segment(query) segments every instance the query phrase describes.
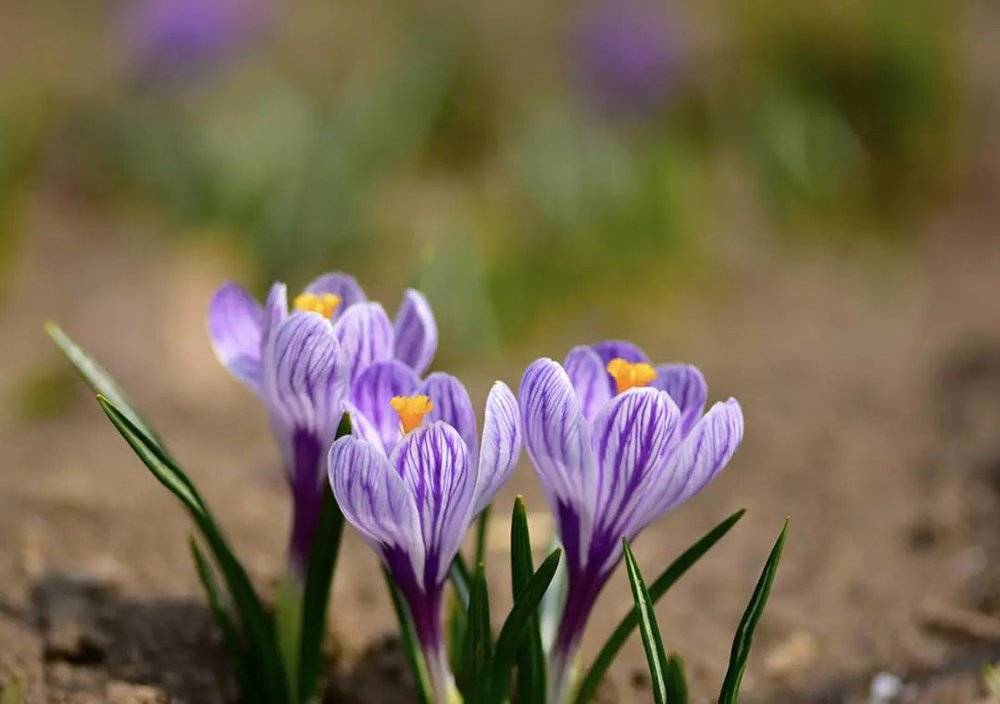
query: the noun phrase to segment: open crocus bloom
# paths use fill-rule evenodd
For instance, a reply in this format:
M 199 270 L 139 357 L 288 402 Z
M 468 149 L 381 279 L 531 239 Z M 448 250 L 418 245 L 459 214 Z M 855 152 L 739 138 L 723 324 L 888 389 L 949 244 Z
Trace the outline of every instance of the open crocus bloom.
M 650 365 L 643 351 L 630 343 L 614 341 L 572 349 L 563 366 L 543 357 L 528 367 L 521 382 L 520 403 L 526 446 L 552 509 L 565 551 L 569 582 L 566 602 L 550 661 L 550 701 L 558 704 L 565 694 L 568 667 L 576 651 L 595 600 L 622 556 L 621 539 L 633 539 L 645 526 L 707 485 L 732 457 L 743 435 L 743 416 L 738 402 L 733 399 L 716 404 L 702 415 L 707 390 L 701 373 L 688 365 Z
M 289 552 L 289 568 L 293 575 L 301 578 L 309 556 L 322 505 L 325 454 L 334 439 L 352 383 L 370 364 L 394 358 L 413 373 L 422 372 L 432 359 L 437 343 L 436 326 L 426 299 L 418 291 L 408 290 L 393 325 L 380 304 L 368 302 L 355 280 L 346 274 L 332 273 L 317 278 L 296 298 L 290 313 L 284 284 L 273 285 L 263 307 L 236 283 L 225 283 L 215 294 L 209 306 L 209 331 L 216 355 L 231 373 L 261 396 L 269 415 L 271 427 L 280 447 L 293 495 L 293 521 Z
M 454 377 L 434 373 L 420 386 L 421 393 L 406 396 L 392 395 L 386 384 L 371 383 L 379 405 L 367 408 L 367 422 L 352 414 L 356 426 L 367 427 L 359 436 L 343 437 L 334 442 L 329 454 L 329 476 L 333 492 L 346 518 L 378 554 L 407 601 L 439 703 L 448 701 L 454 688 L 445 650 L 441 620 L 441 600 L 446 575 L 472 520 L 490 501 L 513 469 L 520 451 L 521 429 L 516 399 L 506 385 L 496 381 L 487 400 L 481 446 L 478 458 L 475 443 L 475 419 L 464 388 Z M 389 433 L 390 424 L 375 412 L 381 407 L 395 415 L 394 429 Z

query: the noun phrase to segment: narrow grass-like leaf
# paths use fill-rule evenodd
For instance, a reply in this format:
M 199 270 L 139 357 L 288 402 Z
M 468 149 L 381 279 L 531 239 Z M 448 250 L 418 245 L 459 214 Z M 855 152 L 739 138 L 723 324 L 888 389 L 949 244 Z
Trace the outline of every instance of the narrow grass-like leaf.
M 95 393 L 99 394 L 112 401 L 117 408 L 140 430 L 162 447 L 162 443 L 153 430 L 131 406 L 120 387 L 110 374 L 64 332 L 58 324 L 52 321 L 47 321 L 44 326 L 45 331 L 69 360 Z
M 275 646 L 273 624 L 263 608 L 244 569 L 236 559 L 207 508 L 186 476 L 155 442 L 139 429 L 108 399 L 99 395 L 97 399 L 108 417 L 153 475 L 180 499 L 198 527 L 222 574 L 248 643 L 248 651 L 252 660 L 251 667 L 261 668 L 266 698 L 277 697 L 274 701 L 287 701 L 287 685 L 280 657 Z
M 487 505 L 479 515 L 476 522 L 476 529 L 474 549 L 474 564 L 485 563 L 485 559 L 488 530 L 492 509 L 492 505 Z
M 517 683 L 518 703 L 523 704 L 544 704 L 546 697 L 546 674 L 545 659 L 537 610 L 529 618 L 518 652 L 517 661 Z M 515 498 L 511 527 L 511 568 L 512 596 L 515 598 L 526 589 L 534 570 L 529 530 L 523 498 L 519 496 Z
M 787 533 L 789 519 L 786 519 L 773 547 L 745 612 L 735 634 L 729 663 L 719 697 L 719 704 L 736 704 L 742 679 L 752 643 L 753 633 L 763 613 L 777 570 Z
M 683 661 L 679 655 L 675 653 L 671 653 L 668 657 L 667 662 L 667 700 L 669 704 L 688 704 L 688 696 L 686 678 L 684 671 Z
M 324 481 L 324 495 L 319 523 L 309 557 L 302 608 L 298 690 L 300 702 L 309 702 L 314 695 L 323 660 L 322 648 L 331 586 L 343 534 L 344 518 L 334 498 L 328 482 Z M 351 423 L 349 415 L 344 413 L 336 434 L 337 438 L 351 434 Z
M 472 577 L 461 553 L 457 553 L 453 561 L 448 575 L 457 597 L 466 609 L 468 609 Z
M 493 655 L 493 637 L 491 627 L 488 590 L 483 563 L 479 563 L 471 583 L 470 599 L 467 617 L 468 624 L 465 636 L 462 667 L 462 679 L 458 684 L 466 702 L 482 702 L 489 689 L 489 680 L 490 666 Z
M 213 616 L 223 636 L 223 641 L 232 658 L 236 679 L 242 693 L 248 703 L 259 702 L 258 692 L 261 687 L 253 681 L 253 677 L 247 667 L 247 654 L 239 632 L 231 617 L 220 591 L 214 572 L 193 536 L 188 540 L 197 574 L 205 592 Z
M 624 559 L 636 609 L 639 615 L 639 628 L 650 674 L 650 680 L 654 701 L 658 704 L 667 704 L 667 663 L 652 601 L 633 553 L 628 543 L 627 539 L 623 539 Z
M 456 592 L 452 591 L 447 601 L 447 620 L 446 625 L 448 637 L 448 654 L 449 664 L 457 682 L 462 682 L 464 677 L 463 668 L 464 664 L 465 640 L 468 623 L 468 606 L 462 602 Z
M 399 625 L 402 642 L 414 679 L 418 704 L 434 704 L 432 689 L 425 661 L 416 634 L 411 614 L 404 598 L 389 573 L 383 569 L 383 575 L 390 594 Z
M 504 701 L 507 697 L 512 669 L 517 658 L 519 646 L 531 617 L 537 614 L 538 605 L 552 580 L 561 558 L 562 551 L 557 549 L 548 556 L 530 578 L 525 586 L 515 598 L 514 604 L 501 629 L 495 644 L 492 669 L 490 677 L 490 695 L 486 702 L 494 704 Z
M 670 587 L 740 520 L 746 511 L 741 509 L 730 516 L 711 530 L 670 564 L 649 587 L 650 596 L 654 604 L 668 591 Z M 638 623 L 638 613 L 634 607 L 621 621 L 600 651 L 598 655 L 582 680 L 574 700 L 575 704 L 585 704 L 592 699 L 604 674 Z

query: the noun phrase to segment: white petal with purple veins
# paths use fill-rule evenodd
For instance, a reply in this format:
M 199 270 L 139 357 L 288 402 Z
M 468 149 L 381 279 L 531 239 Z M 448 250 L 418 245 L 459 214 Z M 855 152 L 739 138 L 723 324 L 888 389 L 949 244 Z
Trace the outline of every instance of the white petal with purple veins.
M 395 358 L 413 368 L 417 374 L 423 374 L 430 365 L 436 352 L 438 343 L 438 332 L 436 322 L 430 305 L 425 296 L 414 289 L 407 289 L 394 322 L 395 344 Z
M 564 367 L 576 391 L 585 417 L 589 422 L 613 395 L 611 386 L 613 382 L 606 369 L 606 364 L 592 347 L 586 346 L 577 346 L 565 358 Z
M 465 444 L 455 429 L 443 422 L 438 421 L 410 432 L 399 442 L 389 461 L 403 480 L 416 505 L 427 563 L 424 575 L 424 585 L 427 590 L 443 581 L 471 520 L 476 478 L 470 466 L 469 454 Z
M 414 371 L 407 365 L 395 359 L 371 364 L 355 378 L 351 386 L 351 403 L 377 431 L 382 445 L 388 454 L 401 436 L 399 416 L 389 403 L 394 396 L 406 396 L 414 394 L 420 382 Z
M 560 365 L 550 359 L 542 358 L 530 365 L 523 375 L 520 388 L 520 405 L 525 446 L 538 474 L 559 526 L 560 533 L 568 558 L 582 564 L 588 548 L 592 517 L 590 508 L 593 504 L 595 481 L 594 455 L 591 445 L 589 429 L 570 379 Z
M 632 538 L 642 523 L 641 509 L 667 465 L 670 456 L 680 439 L 680 411 L 666 393 L 648 388 L 636 388 L 619 395 L 604 407 L 593 423 L 593 439 L 597 468 L 597 480 L 595 494 L 592 554 L 597 548 L 602 564 L 593 566 L 602 572 L 616 562 L 620 552 L 621 538 Z
M 341 272 L 332 272 L 322 275 L 313 280 L 304 290 L 305 292 L 319 295 L 329 293 L 337 296 L 342 300 L 332 316 L 332 320 L 336 321 L 347 309 L 356 304 L 367 301 L 366 296 L 354 277 Z
M 347 364 L 340 347 L 327 320 L 315 313 L 292 313 L 271 331 L 263 362 L 263 396 L 268 407 L 276 434 L 282 441 L 287 466 L 291 467 L 289 439 L 294 431 L 308 431 L 323 445 L 332 442 L 342 414 L 342 403 L 347 393 Z
M 428 376 L 418 389 L 416 393 L 428 396 L 434 406 L 427 416 L 428 421 L 441 420 L 456 429 L 468 448 L 471 457 L 475 457 L 478 444 L 476 415 L 467 391 L 462 383 L 454 376 L 439 371 Z
M 646 523 L 690 498 L 714 479 L 732 457 L 742 440 L 744 424 L 741 406 L 734 398 L 723 402 L 716 403 L 695 426 L 672 456 L 664 475 L 661 486 L 656 493 L 656 499 L 647 516 Z
M 424 570 L 424 553 L 419 516 L 411 492 L 404 481 L 382 453 L 364 441 L 348 436 L 334 442 L 329 452 L 328 465 L 330 483 L 338 505 L 346 518 L 377 553 L 385 559 L 386 552 L 394 549 L 410 558 L 415 575 L 422 575 Z
M 490 392 L 486 404 L 482 441 L 479 453 L 479 463 L 474 514 L 481 512 L 492 500 L 496 493 L 509 477 L 518 460 L 521 446 L 521 421 L 516 399 L 507 385 L 497 380 Z
M 381 305 L 377 303 L 359 303 L 348 308 L 333 326 L 334 333 L 343 348 L 350 367 L 349 378 L 353 381 L 365 368 L 374 363 L 391 359 L 393 354 L 393 330 L 389 319 Z
M 681 410 L 682 418 L 682 434 L 687 435 L 701 416 L 707 397 L 707 385 L 703 376 L 697 368 L 691 365 L 681 364 L 664 364 L 656 367 L 657 376 L 651 385 L 655 388 L 666 391 Z
M 247 291 L 237 284 L 230 282 L 220 287 L 214 295 L 209 305 L 208 318 L 208 327 L 213 349 L 220 362 L 238 379 L 256 391 L 260 391 L 261 379 L 261 356 L 262 352 L 261 331 L 264 319 L 264 312 L 261 306 Z

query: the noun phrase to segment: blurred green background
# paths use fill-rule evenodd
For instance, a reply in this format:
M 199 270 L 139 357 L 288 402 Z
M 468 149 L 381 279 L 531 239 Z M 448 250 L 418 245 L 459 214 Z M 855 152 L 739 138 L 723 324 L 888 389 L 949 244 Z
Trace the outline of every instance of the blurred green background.
M 677 3 L 598 0 L 590 3 L 336 2 L 264 0 L 130 0 L 91 3 L 39 0 L 5 7 L 0 116 L 0 203 L 5 271 L 18 252 L 20 204 L 35 188 L 56 189 L 109 218 L 139 219 L 165 238 L 207 239 L 238 251 L 244 279 L 258 290 L 277 277 L 294 285 L 329 267 L 356 271 L 363 281 L 410 283 L 425 289 L 440 312 L 444 362 L 517 343 L 569 309 L 585 309 L 598 320 L 620 317 L 630 298 L 656 296 L 716 277 L 720 263 L 747 247 L 826 246 L 849 250 L 866 241 L 906 248 L 928 212 L 954 193 L 969 165 L 968 82 L 963 80 L 957 27 L 963 4 L 937 0 L 876 0 Z

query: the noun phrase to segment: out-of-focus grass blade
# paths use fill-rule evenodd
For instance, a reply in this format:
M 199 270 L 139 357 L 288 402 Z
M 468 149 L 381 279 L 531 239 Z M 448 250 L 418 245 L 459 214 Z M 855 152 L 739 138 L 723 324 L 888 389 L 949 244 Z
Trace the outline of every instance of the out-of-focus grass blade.
M 457 597 L 467 610 L 469 604 L 471 584 L 472 578 L 467 566 L 460 552 L 453 561 L 449 573 L 449 579 L 456 593 Z
M 300 702 L 310 702 L 315 691 L 323 660 L 322 648 L 332 580 L 340 547 L 344 524 L 344 518 L 333 496 L 328 482 L 324 482 L 324 496 L 320 519 L 311 553 L 309 558 L 301 616 L 301 633 L 298 689 Z M 350 433 L 350 422 L 346 413 L 337 434 L 337 438 Z
M 474 551 L 474 564 L 485 563 L 486 543 L 488 530 L 492 509 L 492 505 L 487 505 L 480 514 L 476 522 L 475 550 Z
M 752 636 L 764 610 L 778 567 L 788 528 L 788 519 L 786 519 L 773 547 L 745 612 L 735 634 L 729 663 L 719 697 L 719 704 L 737 704 L 741 682 L 752 643 Z
M 468 608 L 460 599 L 457 594 L 451 593 L 447 603 L 447 623 L 449 664 L 457 682 L 462 682 L 464 677 L 463 666 L 464 666 L 465 640 L 468 623 L 467 619 L 468 613 Z
M 24 704 L 24 694 L 22 682 L 18 676 L 11 675 L 2 686 L 2 696 L 0 696 L 0 704 Z
M 627 539 L 623 539 L 624 556 L 629 580 L 636 608 L 639 615 L 639 628 L 650 674 L 652 692 L 656 704 L 667 704 L 667 663 L 657 622 L 653 603 L 643 579 L 634 555 L 628 543 Z
M 544 704 L 546 697 L 546 670 L 537 610 L 529 618 L 518 652 L 517 663 L 517 681 L 518 703 L 523 704 Z M 511 528 L 511 568 L 512 596 L 515 598 L 526 589 L 534 571 L 528 523 L 523 498 L 519 495 L 515 500 Z
M 383 569 L 383 574 L 399 624 L 404 650 L 411 668 L 417 692 L 417 700 L 419 704 L 435 704 L 426 664 L 416 634 L 411 614 L 404 598 L 389 573 Z
M 178 497 L 193 519 L 214 558 L 225 581 L 248 643 L 248 649 L 253 661 L 252 666 L 260 669 L 266 687 L 265 698 L 278 697 L 274 701 L 287 700 L 287 685 L 280 656 L 275 647 L 273 624 L 263 608 L 246 573 L 233 554 L 218 528 L 211 514 L 187 477 L 163 451 L 161 447 L 138 428 L 108 398 L 98 395 L 98 401 L 110 420 L 154 476 Z
M 568 572 L 565 561 L 561 561 L 555 575 L 540 604 L 538 613 L 543 647 L 543 652 L 549 652 L 553 645 L 565 605 L 568 588 Z M 546 555 L 553 550 L 562 547 L 557 534 L 554 531 L 546 551 Z
M 46 332 L 69 360 L 95 393 L 103 396 L 111 401 L 134 425 L 157 443 L 162 449 L 162 442 L 151 428 L 131 406 L 120 387 L 110 374 L 64 332 L 58 324 L 52 321 L 47 321 L 44 326 Z
M 493 639 L 491 627 L 488 592 L 483 563 L 479 563 L 472 579 L 467 619 L 467 627 L 464 643 L 464 654 L 462 666 L 462 679 L 458 685 L 466 702 L 482 702 L 489 690 L 489 682 L 490 666 L 493 655 Z
M 322 646 L 332 580 L 340 547 L 344 524 L 344 518 L 333 496 L 328 482 L 324 482 L 324 494 L 319 525 L 309 559 L 302 605 L 298 692 L 300 702 L 310 702 L 314 693 L 322 664 Z M 335 436 L 339 438 L 351 434 L 351 422 L 349 414 L 344 413 Z
M 683 661 L 678 654 L 673 653 L 668 656 L 667 663 L 667 700 L 669 704 L 688 704 L 688 694 L 687 690 L 686 677 L 684 673 Z
M 254 682 L 247 666 L 247 654 L 239 633 L 228 611 L 212 569 L 193 536 L 188 541 L 199 579 L 207 596 L 210 609 L 223 636 L 223 640 L 232 657 L 236 678 L 245 699 L 251 703 L 260 701 L 257 693 L 261 687 Z
M 494 650 L 492 669 L 490 677 L 490 693 L 486 704 L 498 704 L 506 699 L 510 681 L 510 674 L 517 657 L 520 644 L 531 617 L 537 614 L 538 605 L 552 580 L 561 558 L 562 551 L 557 549 L 548 556 L 534 573 L 520 592 L 515 598 L 514 604 L 499 633 Z
M 654 604 L 668 591 L 670 587 L 740 520 L 746 511 L 741 509 L 730 516 L 711 530 L 670 564 L 649 587 L 650 596 Z M 585 704 L 593 698 L 601 679 L 638 622 L 638 611 L 634 607 L 622 620 L 605 644 L 582 680 L 574 700 L 575 704 Z

